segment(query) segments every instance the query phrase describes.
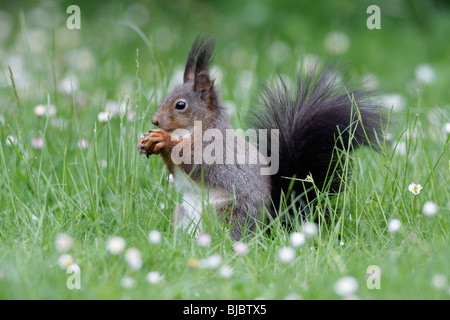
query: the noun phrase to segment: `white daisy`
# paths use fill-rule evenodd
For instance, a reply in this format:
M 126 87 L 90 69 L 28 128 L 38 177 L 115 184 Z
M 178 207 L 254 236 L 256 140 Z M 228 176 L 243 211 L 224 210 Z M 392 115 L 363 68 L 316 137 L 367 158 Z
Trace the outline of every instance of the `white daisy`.
M 435 203 L 432 201 L 426 201 L 424 205 L 422 211 L 424 215 L 429 217 L 433 216 L 438 212 L 439 208 L 436 203 Z
M 318 225 L 312 222 L 305 222 L 302 227 L 303 234 L 307 237 L 309 238 L 314 237 L 318 234 Z
M 431 282 L 431 286 L 436 289 L 443 289 L 446 287 L 447 283 L 447 279 L 445 275 L 441 274 L 436 274 L 432 277 Z
M 219 274 L 222 278 L 229 279 L 233 275 L 233 271 L 232 267 L 231 267 L 227 265 L 223 265 L 219 270 Z
M 421 64 L 416 67 L 415 72 L 415 76 L 418 81 L 427 84 L 431 84 L 435 79 L 435 73 L 433 69 L 430 65 L 426 64 Z
M 211 241 L 211 237 L 210 235 L 205 233 L 202 233 L 198 235 L 197 240 L 198 245 L 202 247 L 208 247 L 210 245 Z
M 78 143 L 77 142 L 78 148 L 83 149 L 87 149 L 89 145 L 89 143 L 86 139 L 81 139 Z
M 103 112 L 99 112 L 97 118 L 99 122 L 107 122 L 110 118 L 110 114 L 108 112 L 102 111 Z
M 73 245 L 73 239 L 68 235 L 64 233 L 59 233 L 56 238 L 55 242 L 55 246 L 58 251 L 67 251 L 71 249 Z
M 149 238 L 150 243 L 155 244 L 159 244 L 161 241 L 161 234 L 160 232 L 156 230 L 152 230 L 149 234 L 148 238 Z
M 31 146 L 35 149 L 42 149 L 44 147 L 45 143 L 44 139 L 40 138 L 33 138 L 30 140 Z
M 198 266 L 199 268 L 210 269 L 215 269 L 219 267 L 222 261 L 222 260 L 221 256 L 217 254 L 214 254 L 198 261 Z
M 343 297 L 349 296 L 354 294 L 358 289 L 359 285 L 357 280 L 353 277 L 349 276 L 346 276 L 341 278 L 335 283 L 334 287 L 334 291 L 339 295 Z
M 450 133 L 450 122 L 446 122 L 448 123 L 445 123 L 444 127 L 444 131 L 447 133 Z
M 164 279 L 164 278 L 165 277 L 158 272 L 156 271 L 152 271 L 147 274 L 146 279 L 150 284 L 157 284 Z
M 411 183 L 408 187 L 408 189 L 412 194 L 416 195 L 420 194 L 420 193 L 423 188 L 420 184 Z
M 67 254 L 63 254 L 65 255 L 60 256 L 58 260 L 58 265 L 63 269 L 65 269 L 72 265 L 74 262 L 74 261 L 71 255 Z
M 134 288 L 136 285 L 136 280 L 130 277 L 124 277 L 123 279 L 122 277 L 120 284 L 123 288 L 127 289 Z
M 13 144 L 16 145 L 17 143 L 17 138 L 11 135 L 8 135 L 6 138 L 5 142 L 7 146 L 12 146 Z
M 106 245 L 107 249 L 111 254 L 116 255 L 120 253 L 125 249 L 126 243 L 124 239 L 122 237 L 116 236 L 117 237 L 113 237 L 109 238 Z
M 125 255 L 125 259 L 132 270 L 139 270 L 141 267 L 143 263 L 141 255 L 141 252 L 136 248 L 130 248 L 126 251 Z
M 394 233 L 400 230 L 401 226 L 401 222 L 397 219 L 392 219 L 388 224 L 388 231 L 392 233 Z
M 350 41 L 348 37 L 345 33 L 337 31 L 334 31 L 327 34 L 324 41 L 324 46 L 327 51 L 332 54 L 341 54 L 345 53 L 348 49 L 350 45 Z
M 295 232 L 290 235 L 290 242 L 291 246 L 296 247 L 298 247 L 304 244 L 305 242 L 305 235 L 302 233 L 299 232 Z
M 238 241 L 233 244 L 233 250 L 239 255 L 246 255 L 249 251 L 247 244 L 246 244 L 243 242 Z
M 281 262 L 286 264 L 291 262 L 295 257 L 295 252 L 293 248 L 289 247 L 281 247 L 278 252 L 278 257 Z

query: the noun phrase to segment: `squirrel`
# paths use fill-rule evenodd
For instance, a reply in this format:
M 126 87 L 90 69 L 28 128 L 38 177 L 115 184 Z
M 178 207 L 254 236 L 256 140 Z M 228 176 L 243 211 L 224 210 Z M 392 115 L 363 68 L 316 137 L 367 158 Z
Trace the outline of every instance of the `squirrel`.
M 313 184 L 320 190 L 339 191 L 341 183 L 339 162 L 343 159 L 337 154 L 337 150 L 353 150 L 364 145 L 375 146 L 384 120 L 376 104 L 371 98 L 371 93 L 357 87 L 345 92 L 345 86 L 339 81 L 336 66 L 330 65 L 319 71 L 315 69 L 307 71 L 305 76 L 298 72 L 296 90 L 292 91 L 280 75 L 275 86 L 263 85 L 258 107 L 250 111 L 249 127 L 262 132 L 272 131 L 276 134 L 261 138 L 256 143 L 236 134 L 230 139 L 222 139 L 233 129 L 226 111 L 209 71 L 214 51 L 215 40 L 210 37 L 197 36 L 188 55 L 182 83 L 166 96 L 152 118 L 152 124 L 159 127 L 146 133 L 138 141 L 139 154 L 160 155 L 168 170 L 173 176 L 176 189 L 183 194 L 183 201 L 174 211 L 173 222 L 177 227 L 197 235 L 203 230 L 202 218 L 208 211 L 216 214 L 228 224 L 231 238 L 238 241 L 254 230 L 257 223 L 264 220 L 262 213 L 266 209 L 274 218 L 281 214 L 280 205 L 288 200 L 288 209 L 282 217 L 283 224 L 290 226 L 317 196 Z M 274 166 L 276 172 L 270 172 L 270 165 L 278 161 L 279 166 Z M 227 155 L 226 161 L 218 155 L 226 149 Z

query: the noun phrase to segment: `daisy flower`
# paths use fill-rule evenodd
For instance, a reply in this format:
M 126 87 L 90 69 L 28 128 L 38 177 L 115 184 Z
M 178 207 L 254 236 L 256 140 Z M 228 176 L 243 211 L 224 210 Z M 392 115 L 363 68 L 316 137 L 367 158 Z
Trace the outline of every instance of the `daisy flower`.
M 55 246 L 58 251 L 67 251 L 72 248 L 73 244 L 73 239 L 68 235 L 64 233 L 59 233 L 56 238 L 55 242 Z
M 432 201 L 426 201 L 424 205 L 422 211 L 425 216 L 430 217 L 436 214 L 439 209 L 439 207 Z
M 336 282 L 334 286 L 334 290 L 339 296 L 346 297 L 354 294 L 358 289 L 359 285 L 357 280 L 353 277 L 349 276 L 346 276 L 341 278 Z
M 125 255 L 125 259 L 132 270 L 139 270 L 141 267 L 143 263 L 141 255 L 141 252 L 136 248 L 130 248 L 126 251 Z
M 111 254 L 116 255 L 122 252 L 125 248 L 126 244 L 125 240 L 121 237 L 115 236 L 117 237 L 112 237 L 108 239 L 106 246 L 107 249 Z
M 298 247 L 304 244 L 305 242 L 305 236 L 303 233 L 295 232 L 290 235 L 290 244 L 294 247 Z
M 238 241 L 233 244 L 233 250 L 239 255 L 245 255 L 249 252 L 247 244 L 246 244 L 243 242 Z
M 420 184 L 411 183 L 408 187 L 408 189 L 413 195 L 417 195 L 420 194 L 420 193 L 423 188 Z
M 388 231 L 392 233 L 394 233 L 400 230 L 401 226 L 401 222 L 397 219 L 392 219 L 388 224 Z
M 159 244 L 161 241 L 161 234 L 160 232 L 156 230 L 152 230 L 149 234 L 148 238 L 149 238 L 150 243 L 155 244 Z
M 65 255 L 60 256 L 58 260 L 58 265 L 63 269 L 65 269 L 72 265 L 74 262 L 74 261 L 71 255 L 67 254 L 63 254 Z
M 146 279 L 150 284 L 157 284 L 164 279 L 164 278 L 165 277 L 158 272 L 156 271 L 152 271 L 147 274 Z
M 40 138 L 32 138 L 30 142 L 32 147 L 35 149 L 41 149 L 43 148 L 45 144 L 44 139 Z
M 89 144 L 89 143 L 86 139 L 82 139 L 77 143 L 78 147 L 78 148 L 83 149 L 87 149 Z
M 291 262 L 295 257 L 295 252 L 293 248 L 289 247 L 283 247 L 279 249 L 278 253 L 278 257 L 281 262 L 286 264 Z
M 202 247 L 208 247 L 210 245 L 211 241 L 211 237 L 210 235 L 205 233 L 202 233 L 198 235 L 197 240 L 198 245 Z
M 232 267 L 231 267 L 227 265 L 223 265 L 219 270 L 219 273 L 220 277 L 227 279 L 231 278 L 233 271 Z

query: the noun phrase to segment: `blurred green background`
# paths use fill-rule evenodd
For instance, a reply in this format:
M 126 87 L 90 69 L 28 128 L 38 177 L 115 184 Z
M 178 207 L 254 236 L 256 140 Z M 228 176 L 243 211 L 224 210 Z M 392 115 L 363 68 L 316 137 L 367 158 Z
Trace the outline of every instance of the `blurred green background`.
M 277 68 L 292 74 L 304 57 L 313 56 L 325 61 L 333 57 L 349 64 L 351 72 L 357 75 L 373 75 L 377 84 L 385 91 L 415 93 L 409 85 L 419 64 L 428 64 L 436 70 L 438 79 L 448 84 L 450 45 L 448 38 L 450 30 L 450 6 L 448 1 L 415 1 L 411 0 L 367 1 L 342 0 L 338 1 L 230 1 L 96 1 L 2 1 L 0 15 L 1 62 L 4 68 L 10 64 L 14 72 L 36 78 L 50 92 L 55 80 L 48 76 L 55 61 L 56 83 L 69 73 L 77 77 L 81 89 L 88 93 L 99 90 L 109 98 L 114 97 L 125 87 L 132 86 L 136 72 L 136 48 L 140 53 L 140 75 L 144 88 L 162 87 L 169 82 L 174 71 L 181 69 L 193 39 L 199 33 L 216 36 L 217 40 L 216 64 L 219 68 L 226 98 L 232 99 L 234 87 L 239 80 L 248 85 L 261 81 L 273 74 Z M 66 8 L 73 3 L 79 5 L 81 10 L 81 30 L 67 30 L 66 25 Z M 381 30 L 369 30 L 365 24 L 369 16 L 366 12 L 367 6 L 377 4 L 381 10 Z M 3 70 L 2 88 L 6 87 L 8 75 Z M 242 70 L 250 70 L 252 75 L 241 73 Z M 444 97 L 449 100 L 448 91 Z

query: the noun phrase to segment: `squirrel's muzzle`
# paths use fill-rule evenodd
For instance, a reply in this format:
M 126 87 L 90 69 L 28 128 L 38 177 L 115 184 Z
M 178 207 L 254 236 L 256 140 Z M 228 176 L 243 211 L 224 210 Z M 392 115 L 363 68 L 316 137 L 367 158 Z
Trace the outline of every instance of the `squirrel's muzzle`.
M 152 118 L 152 121 L 153 125 L 158 126 L 159 121 L 159 117 L 158 117 L 157 113 L 155 113 Z

